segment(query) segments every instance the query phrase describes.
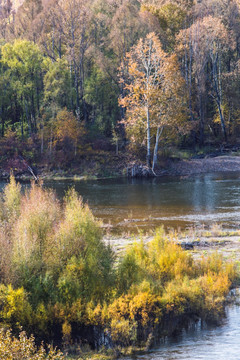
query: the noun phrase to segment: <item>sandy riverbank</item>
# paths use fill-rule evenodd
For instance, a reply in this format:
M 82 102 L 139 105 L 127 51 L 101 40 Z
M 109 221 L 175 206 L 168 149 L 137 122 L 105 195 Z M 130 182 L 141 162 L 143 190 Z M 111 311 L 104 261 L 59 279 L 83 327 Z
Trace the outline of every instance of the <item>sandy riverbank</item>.
M 211 172 L 240 172 L 240 156 L 223 155 L 225 156 L 207 157 L 200 159 L 178 160 L 178 161 L 169 159 L 163 168 L 159 168 L 156 175 L 161 176 L 169 175 L 172 176 L 188 176 Z M 114 165 L 112 169 L 108 168 L 107 174 L 103 165 L 100 166 L 101 169 L 95 174 L 91 172 L 87 172 L 86 168 L 83 174 L 75 170 L 73 173 L 70 171 L 56 170 L 50 171 L 44 168 L 39 168 L 36 166 L 37 173 L 40 179 L 47 180 L 83 180 L 108 178 L 126 176 L 128 165 L 124 162 L 120 164 Z M 22 180 L 31 180 L 33 177 L 29 171 L 15 168 L 14 173 L 17 179 Z M 0 179 L 8 179 L 10 171 L 9 169 L 0 169 Z
M 223 156 L 219 156 L 211 158 L 205 157 L 207 158 L 199 159 L 182 160 L 175 162 L 170 162 L 169 166 L 166 170 L 167 174 L 174 175 L 181 175 L 179 176 L 188 175 L 192 175 L 211 172 L 231 172 L 231 171 L 235 172 L 240 171 L 240 156 L 234 156 L 227 155 Z

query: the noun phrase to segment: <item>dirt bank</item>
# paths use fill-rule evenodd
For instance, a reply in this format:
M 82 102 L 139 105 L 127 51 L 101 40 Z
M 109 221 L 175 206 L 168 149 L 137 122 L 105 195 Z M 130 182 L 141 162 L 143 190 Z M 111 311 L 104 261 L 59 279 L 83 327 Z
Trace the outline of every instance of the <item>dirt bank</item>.
M 212 172 L 240 171 L 240 156 L 229 156 L 218 156 L 213 158 L 195 159 L 175 161 L 171 161 L 168 167 L 165 172 L 170 175 L 191 175 Z M 161 171 L 160 173 L 159 175 L 161 175 Z
M 203 173 L 220 172 L 240 172 L 240 156 L 223 155 L 225 156 L 210 157 L 206 157 L 202 159 L 178 160 L 168 160 L 165 166 L 156 171 L 158 176 L 163 176 L 167 175 L 176 176 L 189 176 Z M 81 180 L 106 178 L 126 176 L 129 163 L 128 163 L 126 158 L 124 161 L 120 158 L 116 158 L 114 163 L 109 163 L 106 167 L 106 164 L 100 164 L 97 160 L 95 161 L 98 166 L 98 171 L 94 171 L 89 168 L 80 171 L 79 169 L 64 171 L 65 170 L 48 170 L 45 168 L 40 166 L 36 166 L 37 173 L 40 179 L 63 180 Z M 27 169 L 16 166 L 14 168 L 14 174 L 18 180 L 29 180 L 33 178 L 31 173 Z M 8 179 L 11 169 L 3 167 L 4 168 L 0 168 L 0 179 Z

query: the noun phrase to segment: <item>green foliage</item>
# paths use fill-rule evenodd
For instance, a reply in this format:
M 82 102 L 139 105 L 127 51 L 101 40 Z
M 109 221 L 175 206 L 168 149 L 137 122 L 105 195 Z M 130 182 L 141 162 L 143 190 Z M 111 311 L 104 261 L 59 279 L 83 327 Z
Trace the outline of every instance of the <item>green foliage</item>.
M 53 103 L 59 107 L 59 108 L 64 107 L 69 107 L 70 105 L 71 94 L 72 88 L 71 90 L 70 75 L 67 61 L 64 59 L 57 59 L 57 61 L 53 62 L 48 59 L 45 62 L 45 66 L 47 70 L 44 79 L 44 101 L 47 105 Z
M 90 128 L 90 130 L 94 135 L 95 131 L 98 135 L 99 129 L 104 135 L 109 136 L 111 135 L 111 131 L 113 123 L 115 125 L 116 121 L 119 117 L 119 113 L 117 93 L 117 85 L 112 83 L 111 79 L 100 69 L 95 66 L 92 70 L 91 74 L 86 81 L 86 91 L 85 100 L 94 108 L 95 116 L 95 126 Z
M 13 175 L 11 175 L 10 178 L 10 182 L 4 189 L 4 209 L 6 213 L 6 217 L 11 221 L 14 221 L 15 218 L 19 216 L 20 212 L 21 194 L 21 188 L 20 184 L 17 184 Z
M 22 111 L 22 127 L 23 125 L 23 118 L 25 118 L 28 125 L 29 134 L 31 135 L 33 131 L 36 131 L 37 126 L 36 119 L 40 101 L 42 76 L 42 67 L 43 57 L 39 48 L 37 45 L 29 41 L 18 39 L 20 40 L 15 40 L 13 44 L 9 43 L 5 44 L 1 49 L 1 60 L 7 70 L 13 91 L 17 96 L 16 100 L 18 103 L 18 107 L 21 107 Z M 22 136 L 23 134 L 23 127 L 22 129 Z
M 142 6 L 142 11 L 148 11 L 154 15 L 157 19 L 159 23 L 162 33 L 163 44 L 168 51 L 173 51 L 175 44 L 176 36 L 180 30 L 184 27 L 184 22 L 186 21 L 187 13 L 186 9 L 183 9 L 180 5 L 173 2 L 168 2 L 168 3 L 158 6 L 151 5 L 147 3 Z
M 100 241 L 102 234 L 100 226 L 100 222 L 95 219 L 91 211 L 87 205 L 84 205 L 82 200 L 73 188 L 66 194 L 65 200 L 63 221 L 62 221 L 56 234 L 56 241 L 61 247 L 59 248 L 60 254 L 60 258 L 64 261 L 71 258 L 74 255 L 78 256 L 82 251 L 88 251 L 88 246 L 93 247 L 95 243 L 97 245 Z
M 65 270 L 59 280 L 59 288 L 63 299 L 67 299 L 69 295 L 72 300 L 78 297 L 90 300 L 101 301 L 109 292 L 111 288 L 113 280 L 113 274 L 112 269 L 114 256 L 111 249 L 104 244 L 101 239 L 102 233 L 100 228 L 100 224 L 93 216 L 87 205 L 83 205 L 82 201 L 74 190 L 70 190 L 66 196 L 65 200 L 64 219 L 60 226 L 56 236 L 56 242 L 61 246 L 59 249 L 59 257 L 66 266 Z

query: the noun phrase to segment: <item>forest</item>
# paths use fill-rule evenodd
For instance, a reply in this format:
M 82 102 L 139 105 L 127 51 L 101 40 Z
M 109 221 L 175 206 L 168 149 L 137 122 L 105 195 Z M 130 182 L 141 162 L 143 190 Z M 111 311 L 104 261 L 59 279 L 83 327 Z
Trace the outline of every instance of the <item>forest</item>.
M 227 144 L 236 145 L 238 140 L 239 122 L 239 101 L 240 13 L 238 0 L 175 0 L 171 1 L 165 0 L 28 0 L 22 1 L 0 0 L 0 121 L 1 165 L 10 168 L 17 167 L 17 156 L 21 155 L 33 164 L 46 164 L 50 167 L 68 168 L 75 167 L 81 172 L 87 162 L 88 166 L 94 158 L 104 165 L 105 154 L 121 155 L 117 162 L 139 159 L 154 171 L 157 167 L 158 155 L 168 147 L 199 149 L 205 145 L 219 147 Z
M 139 224 L 138 241 L 123 244 L 116 250 L 104 236 L 111 224 L 114 210 L 119 212 L 117 224 L 121 223 L 127 234 L 129 222 L 138 224 L 132 211 L 135 205 L 117 197 L 118 204 L 100 207 L 109 217 L 107 226 L 95 216 L 86 201 L 71 187 L 61 198 L 46 187 L 36 171 L 72 175 L 103 177 L 127 175 L 130 167 L 132 177 L 138 166 L 147 175 L 159 175 L 163 159 L 184 150 L 197 157 L 207 149 L 239 149 L 240 111 L 240 0 L 0 0 L 0 178 L 8 177 L 11 181 L 1 183 L 0 206 L 0 359 L 17 360 L 110 359 L 148 349 L 164 338 L 192 325 L 210 322 L 215 324 L 223 317 L 230 291 L 239 284 L 239 264 L 236 260 L 237 250 L 230 247 L 231 258 L 211 250 L 229 243 L 223 238 L 213 241 L 212 247 L 199 253 L 185 249 L 174 231 L 167 228 L 151 229 L 151 239 L 143 240 Z M 213 217 L 212 208 L 223 209 L 215 199 L 216 189 L 208 178 L 203 188 L 197 179 L 193 186 L 194 204 L 199 217 L 203 213 Z M 187 218 L 185 195 L 190 202 L 191 181 L 183 189 L 174 183 L 167 189 L 166 182 L 159 191 L 163 201 L 174 196 L 174 202 L 170 204 L 172 219 L 177 203 L 183 223 Z M 167 214 L 156 215 L 152 210 L 162 205 L 152 186 L 148 192 L 135 195 L 137 203 L 145 213 L 141 223 L 167 218 Z M 36 181 L 21 187 L 14 175 L 30 170 Z M 238 226 L 238 205 L 231 201 L 230 206 Z M 107 198 L 113 188 L 107 183 L 104 194 Z M 234 183 L 233 197 L 237 198 L 239 185 Z M 148 204 L 145 208 L 139 200 L 144 195 Z M 221 186 L 219 198 L 228 190 Z M 231 161 L 228 169 L 234 170 Z M 198 237 L 194 242 L 203 243 Z M 177 201 L 177 193 L 183 196 Z M 125 189 L 122 185 L 117 194 Z M 237 238 L 240 232 L 233 231 Z M 220 177 L 215 182 L 222 183 Z

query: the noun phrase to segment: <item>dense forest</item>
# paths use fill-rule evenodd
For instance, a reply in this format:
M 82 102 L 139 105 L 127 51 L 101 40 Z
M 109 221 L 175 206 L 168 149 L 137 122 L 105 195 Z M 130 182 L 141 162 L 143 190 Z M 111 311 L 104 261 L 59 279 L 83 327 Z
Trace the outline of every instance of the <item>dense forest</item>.
M 0 0 L 0 102 L 1 162 L 20 154 L 34 163 L 43 162 L 60 166 L 69 166 L 89 156 L 109 152 L 123 153 L 147 161 L 147 165 L 155 169 L 159 148 L 172 145 L 196 148 L 209 144 L 236 143 L 239 129 L 240 39 L 240 5 L 238 0 L 173 0 L 84 0 L 28 0 L 22 1 Z

